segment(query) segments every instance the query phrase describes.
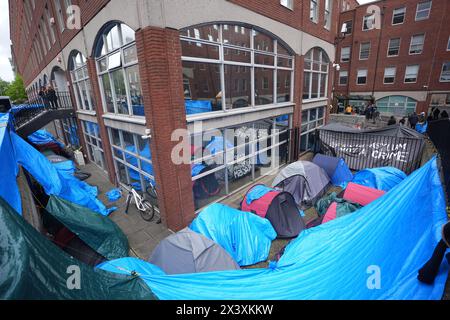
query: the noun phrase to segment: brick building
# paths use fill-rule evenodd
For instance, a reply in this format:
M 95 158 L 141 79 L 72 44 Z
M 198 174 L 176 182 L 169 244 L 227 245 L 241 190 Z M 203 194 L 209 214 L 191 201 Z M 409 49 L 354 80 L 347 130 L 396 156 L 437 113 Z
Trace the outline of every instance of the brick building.
M 343 12 L 340 16 L 340 32 L 344 23 L 349 31 L 345 35 L 341 33 L 338 39 L 336 58 L 341 70 L 335 72 L 334 91 L 341 103 L 356 106 L 364 106 L 370 97 L 374 97 L 379 110 L 384 114 L 402 116 L 412 112 L 428 112 L 429 108 L 436 106 L 441 110 L 450 108 L 450 29 L 448 25 L 447 18 L 450 13 L 450 3 L 446 0 L 434 0 L 430 1 L 420 0 L 409 1 L 391 0 L 380 0 Z
M 36 96 L 41 86 L 51 84 L 59 91 L 70 91 L 77 117 L 54 122 L 59 138 L 69 144 L 81 146 L 87 160 L 96 163 L 113 182 L 125 186 L 130 184 L 142 190 L 152 184 L 156 185 L 159 207 L 164 223 L 174 231 L 185 227 L 195 215 L 195 211 L 254 182 L 268 164 L 282 164 L 293 153 L 291 139 L 293 132 L 301 133 L 300 150 L 307 150 L 313 143 L 312 131 L 325 123 L 328 106 L 331 102 L 336 39 L 340 13 L 349 14 L 357 4 L 355 0 L 269 0 L 229 0 L 129 0 L 22 0 L 10 2 L 12 52 L 18 73 L 23 76 L 30 99 Z M 177 164 L 172 161 L 172 150 L 180 141 L 172 141 L 172 133 L 177 129 L 189 129 L 189 143 L 197 147 L 196 138 L 201 135 L 200 146 L 225 160 L 211 165 L 211 154 L 192 158 L 191 163 Z M 225 134 L 229 128 L 241 132 L 251 129 L 269 129 L 249 137 L 236 148 L 236 136 L 228 138 Z M 205 139 L 213 130 L 222 134 Z M 151 129 L 151 139 L 144 139 L 147 129 Z M 204 190 L 210 181 L 218 187 Z

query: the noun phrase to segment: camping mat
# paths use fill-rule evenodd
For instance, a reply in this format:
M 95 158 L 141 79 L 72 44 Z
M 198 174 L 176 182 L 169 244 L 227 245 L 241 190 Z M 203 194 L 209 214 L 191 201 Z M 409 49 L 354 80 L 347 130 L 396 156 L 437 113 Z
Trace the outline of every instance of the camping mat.
M 301 233 L 299 237 L 289 244 L 279 262 L 266 269 L 252 269 L 183 275 L 161 276 L 143 275 L 142 277 L 159 299 L 441 299 L 449 268 L 445 260 L 433 285 L 424 285 L 417 280 L 417 272 L 430 257 L 441 236 L 441 227 L 447 220 L 444 197 L 435 157 L 411 175 L 385 195 L 354 213 Z

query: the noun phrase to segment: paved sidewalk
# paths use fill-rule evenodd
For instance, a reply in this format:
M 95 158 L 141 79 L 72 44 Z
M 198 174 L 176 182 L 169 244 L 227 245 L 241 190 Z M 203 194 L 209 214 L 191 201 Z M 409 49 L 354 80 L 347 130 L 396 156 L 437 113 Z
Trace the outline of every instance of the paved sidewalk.
M 142 219 L 139 213 L 133 204 L 131 204 L 128 214 L 125 214 L 126 198 L 126 194 L 122 195 L 121 199 L 115 202 L 110 202 L 105 195 L 108 191 L 116 187 L 109 182 L 107 174 L 95 165 L 91 163 L 85 166 L 80 168 L 83 172 L 87 172 L 93 175 L 85 181 L 91 185 L 97 186 L 99 190 L 99 198 L 108 208 L 116 206 L 119 209 L 111 213 L 110 217 L 122 230 L 128 238 L 129 242 L 131 256 L 135 256 L 144 260 L 148 259 L 150 254 L 160 241 L 173 233 L 162 224 L 156 224 L 157 217 L 152 222 L 148 222 Z

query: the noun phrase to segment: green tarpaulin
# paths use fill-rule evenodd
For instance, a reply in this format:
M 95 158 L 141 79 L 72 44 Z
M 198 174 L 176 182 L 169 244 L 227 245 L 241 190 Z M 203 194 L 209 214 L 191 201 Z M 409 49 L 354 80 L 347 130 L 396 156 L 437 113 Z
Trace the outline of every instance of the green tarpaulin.
M 333 202 L 337 202 L 336 216 L 337 218 L 342 217 L 350 213 L 354 212 L 363 207 L 360 205 L 355 203 L 349 202 L 336 196 L 338 195 L 334 192 L 329 195 L 319 200 L 316 204 L 316 209 L 319 215 L 322 216 L 326 213 L 329 207 Z
M 129 248 L 127 239 L 119 227 L 110 219 L 88 209 L 58 197 L 51 196 L 46 209 L 49 214 L 50 214 L 75 234 L 90 247 L 109 260 L 120 259 L 118 258 L 128 257 Z
M 6 202 L 0 196 L 0 299 L 84 299 L 88 300 L 125 299 L 154 299 L 155 297 L 147 285 L 139 277 L 115 274 L 93 268 L 78 261 L 67 254 L 43 236 L 29 224 Z M 75 286 L 79 283 L 79 289 L 69 289 L 68 283 Z M 53 205 L 61 202 L 53 200 Z

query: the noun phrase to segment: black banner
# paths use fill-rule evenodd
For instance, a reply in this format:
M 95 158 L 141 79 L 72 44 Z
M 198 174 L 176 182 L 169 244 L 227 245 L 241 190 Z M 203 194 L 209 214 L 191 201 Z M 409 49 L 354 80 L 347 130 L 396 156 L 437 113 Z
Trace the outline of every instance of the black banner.
M 402 137 L 383 135 L 379 134 L 340 132 L 324 130 L 318 130 L 318 140 L 320 152 L 326 155 L 343 158 L 351 170 L 361 170 L 367 168 L 371 168 L 389 166 L 395 167 L 409 174 L 420 166 L 424 144 L 423 139 L 412 137 Z

